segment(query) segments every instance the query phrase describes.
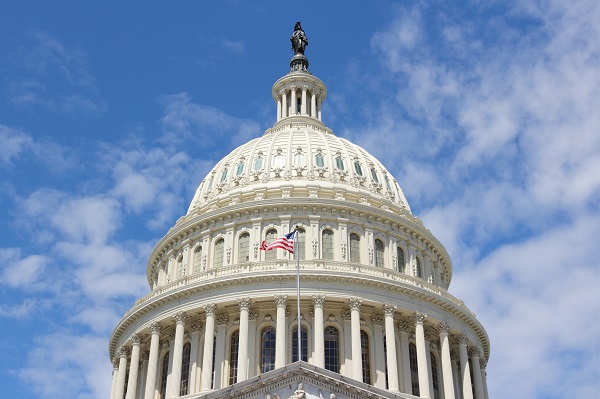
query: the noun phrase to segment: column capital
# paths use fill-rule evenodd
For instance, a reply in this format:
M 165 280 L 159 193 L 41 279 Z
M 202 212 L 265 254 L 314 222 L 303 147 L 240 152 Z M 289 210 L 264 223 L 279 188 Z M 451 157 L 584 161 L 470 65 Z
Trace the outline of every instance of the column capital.
M 359 312 L 363 299 L 361 298 L 355 297 L 351 297 L 349 300 L 349 305 L 352 311 L 353 310 L 358 310 Z
M 186 313 L 181 311 L 179 312 L 178 312 L 173 316 L 177 324 L 184 324 L 186 320 L 188 317 Z
M 457 337 L 460 346 L 461 345 L 467 345 L 469 342 L 467 336 L 465 334 L 461 334 Z
M 313 295 L 312 298 L 313 305 L 316 307 L 323 307 L 326 296 L 324 295 Z
M 159 322 L 153 322 L 150 326 L 150 330 L 152 334 L 158 334 L 161 332 L 162 328 L 162 324 Z
M 217 308 L 217 305 L 214 303 L 210 303 L 203 306 L 203 307 L 207 315 L 211 315 L 214 316 Z
M 127 357 L 129 353 L 129 348 L 125 346 L 121 346 L 120 348 L 119 346 L 118 353 L 120 358 Z
M 288 300 L 288 296 L 286 295 L 275 295 L 274 297 L 277 307 L 285 307 L 287 304 Z
M 131 338 L 132 342 L 132 345 L 139 345 L 141 342 L 145 337 L 145 335 L 134 333 Z
M 439 333 L 442 334 L 448 334 L 449 330 L 449 324 L 445 321 L 441 321 L 443 322 L 438 323 L 436 327 Z
M 425 318 L 427 317 L 427 314 L 418 311 L 413 314 L 413 320 L 417 323 L 423 323 Z
M 383 309 L 386 316 L 390 315 L 393 316 L 397 307 L 398 306 L 391 304 L 387 303 L 383 305 Z
M 468 353 L 470 357 L 475 357 L 479 358 L 480 354 L 479 349 L 475 347 L 471 347 L 469 348 L 468 349 Z
M 113 368 L 113 372 L 114 371 L 118 370 L 119 366 L 119 359 L 115 357 L 112 361 Z
M 245 297 L 247 298 L 241 298 L 237 300 L 238 304 L 239 304 L 240 310 L 244 310 L 248 311 L 250 306 L 251 301 L 249 297 Z

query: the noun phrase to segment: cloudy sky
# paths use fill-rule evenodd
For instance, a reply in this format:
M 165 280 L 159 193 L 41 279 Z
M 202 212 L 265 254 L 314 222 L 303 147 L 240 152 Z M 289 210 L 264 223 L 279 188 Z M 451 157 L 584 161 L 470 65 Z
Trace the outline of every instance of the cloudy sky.
M 222 1 L 215 5 L 197 1 L 57 2 L 23 0 L 16 2 L 0 1 L 0 343 L 0 382 L 5 398 L 109 398 L 111 366 L 108 356 L 108 338 L 114 325 L 137 298 L 148 293 L 144 265 L 155 242 L 185 213 L 196 187 L 212 165 L 235 147 L 260 134 L 275 122 L 275 105 L 270 95 L 272 84 L 288 70 L 290 37 L 295 22 L 300 19 L 309 39 L 310 70 L 327 84 L 329 93 L 323 109 L 323 121 L 339 135 L 359 144 L 378 157 L 397 178 L 412 208 L 447 248 L 455 266 L 450 292 L 465 301 L 486 327 L 492 342 L 487 381 L 491 398 L 550 398 L 597 397 L 600 387 L 600 7 L 598 0 L 553 0 L 352 2 Z

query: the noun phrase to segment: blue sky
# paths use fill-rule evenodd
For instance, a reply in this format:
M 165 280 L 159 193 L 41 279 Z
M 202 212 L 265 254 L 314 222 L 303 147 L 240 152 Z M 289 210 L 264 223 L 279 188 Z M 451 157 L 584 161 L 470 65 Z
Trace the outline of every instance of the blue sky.
M 184 214 L 197 186 L 212 165 L 233 148 L 262 133 L 276 119 L 270 86 L 287 71 L 291 54 L 289 40 L 295 21 L 301 20 L 309 40 L 307 51 L 311 71 L 329 86 L 322 120 L 338 134 L 364 147 L 380 159 L 399 181 L 413 210 L 450 251 L 455 269 L 450 292 L 465 301 L 487 328 L 492 343 L 487 382 L 491 397 L 530 398 L 595 397 L 600 389 L 600 210 L 600 4 L 596 1 L 453 1 L 289 2 L 219 1 L 52 2 L 23 0 L 18 2 L 0 1 L 0 346 L 0 381 L 5 397 L 108 398 L 111 368 L 106 343 L 114 325 L 137 298 L 149 292 L 144 275 L 146 259 L 155 242 Z

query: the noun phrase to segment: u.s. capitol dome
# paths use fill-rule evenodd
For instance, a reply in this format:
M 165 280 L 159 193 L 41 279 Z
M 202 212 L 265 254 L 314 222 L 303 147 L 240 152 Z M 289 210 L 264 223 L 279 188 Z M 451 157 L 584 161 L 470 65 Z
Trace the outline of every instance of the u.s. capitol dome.
M 464 303 L 447 292 L 452 276 L 452 265 L 446 249 L 412 212 L 397 180 L 378 160 L 362 148 L 334 134 L 322 121 L 322 105 L 327 93 L 325 84 L 309 72 L 304 50 L 307 40 L 298 23 L 291 38 L 295 52 L 290 64 L 290 72 L 276 82 L 271 90 L 276 106 L 276 123 L 262 135 L 240 146 L 217 163 L 199 185 L 187 211 L 155 246 L 146 265 L 150 293 L 136 302 L 115 327 L 109 343 L 109 355 L 114 364 L 110 399 L 217 398 L 382 398 L 488 399 L 485 371 L 491 345 L 485 329 Z M 263 251 L 260 247 L 296 230 L 293 256 L 282 249 Z M 298 345 L 298 321 L 300 325 L 300 349 Z

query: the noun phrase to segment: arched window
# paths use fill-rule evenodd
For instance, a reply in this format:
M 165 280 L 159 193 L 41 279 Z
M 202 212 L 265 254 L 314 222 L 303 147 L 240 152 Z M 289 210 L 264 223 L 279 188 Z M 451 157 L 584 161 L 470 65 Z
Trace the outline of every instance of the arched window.
M 371 168 L 371 173 L 373 180 L 377 183 L 379 183 L 379 180 L 377 172 L 375 169 L 376 168 Z
M 324 167 L 324 157 L 322 153 L 321 152 L 317 152 L 319 153 L 315 154 L 315 163 L 317 167 L 322 168 Z
M 161 370 L 160 391 L 160 399 L 165 399 L 166 397 L 167 379 L 168 375 L 169 361 L 169 352 L 167 352 L 164 356 Z
M 183 256 L 179 256 L 177 260 L 177 277 L 179 278 L 183 277 L 184 272 L 183 271 Z
M 210 179 L 208 184 L 206 192 L 208 193 L 211 189 L 213 184 L 214 178 L 214 174 L 213 174 Z
M 239 162 L 236 169 L 236 176 L 240 176 L 243 172 L 245 164 L 243 160 Z
M 358 234 L 353 233 L 351 234 L 350 235 L 350 262 L 357 263 L 361 262 L 360 261 L 360 238 Z
M 215 268 L 224 266 L 224 240 L 225 239 L 221 238 L 216 241 L 214 248 L 214 266 Z
M 294 166 L 297 168 L 303 168 L 305 165 L 305 156 L 301 149 L 298 149 L 294 156 Z
M 376 238 L 375 243 L 375 266 L 383 268 L 384 266 L 384 246 L 382 241 Z
M 432 374 L 433 392 L 433 398 L 431 399 L 440 399 L 439 381 L 438 379 L 439 377 L 437 365 L 437 360 L 433 352 L 430 352 L 430 358 Z
M 392 190 L 389 180 L 387 176 L 388 175 L 384 176 L 384 178 L 386 185 L 387 189 L 391 192 Z
M 275 343 L 276 335 L 274 327 L 267 327 L 262 331 L 261 338 L 261 373 L 265 373 L 274 369 L 275 357 Z
M 301 327 L 301 360 L 307 363 L 308 359 L 308 337 L 307 330 L 303 327 Z M 293 329 L 292 338 L 292 363 L 298 361 L 298 328 L 296 325 Z
M 190 364 L 191 344 L 188 342 L 183 346 L 182 357 L 181 379 L 180 388 L 180 396 L 184 396 L 188 394 Z
M 422 278 L 423 276 L 422 268 L 421 266 L 421 262 L 419 258 L 416 258 L 416 267 L 417 277 Z
M 327 229 L 328 230 L 323 230 L 322 235 L 322 258 L 325 260 L 333 260 L 333 233 L 332 231 Z
M 405 259 L 404 252 L 402 248 L 398 246 L 397 249 L 397 268 L 398 272 L 403 273 L 405 273 Z
M 202 267 L 202 248 L 203 247 L 199 246 L 195 249 L 194 254 L 193 261 L 194 273 L 200 272 Z
M 266 245 L 268 245 L 274 242 L 277 238 L 277 232 L 275 229 L 271 229 L 266 232 L 265 239 Z M 273 249 L 270 251 L 265 251 L 265 259 L 268 261 L 273 261 L 277 259 L 277 249 Z
M 343 171 L 345 169 L 344 166 L 344 162 L 342 157 L 341 156 L 337 156 L 335 160 L 336 160 L 336 166 L 338 170 Z
M 254 164 L 254 171 L 258 172 L 259 171 L 262 169 L 263 163 L 263 159 L 260 155 L 255 159 Z
M 285 164 L 285 157 L 283 154 L 281 149 L 277 149 L 277 153 L 274 155 L 272 163 L 272 167 L 276 169 L 279 168 L 284 168 Z
M 361 348 L 362 370 L 363 382 L 368 384 L 372 384 L 371 376 L 370 357 L 370 353 L 369 338 L 367 333 L 363 330 L 361 330 L 360 338 L 361 340 Z
M 241 263 L 248 262 L 250 258 L 250 244 L 249 246 L 250 237 L 249 233 L 244 233 L 239 236 L 238 247 L 238 263 Z
M 324 331 L 324 349 L 325 369 L 329 370 L 336 373 L 339 373 L 339 333 L 338 329 L 332 326 L 327 326 Z
M 411 378 L 412 394 L 416 396 L 420 396 L 419 381 L 417 355 L 416 347 L 414 343 L 409 343 L 409 359 Z
M 221 184 L 224 183 L 227 177 L 228 169 L 226 166 L 223 170 L 220 181 Z
M 363 175 L 363 173 L 362 168 L 360 162 L 356 161 L 354 163 L 354 167 L 356 174 L 362 177 Z
M 305 240 L 306 242 L 306 232 L 303 228 L 299 228 L 296 234 L 297 236 L 295 244 L 294 252 L 295 252 L 298 259 L 303 260 L 305 259 L 306 247 Z
M 239 330 L 232 333 L 230 341 L 230 348 L 229 371 L 229 385 L 234 385 L 237 381 L 238 358 L 239 344 Z

